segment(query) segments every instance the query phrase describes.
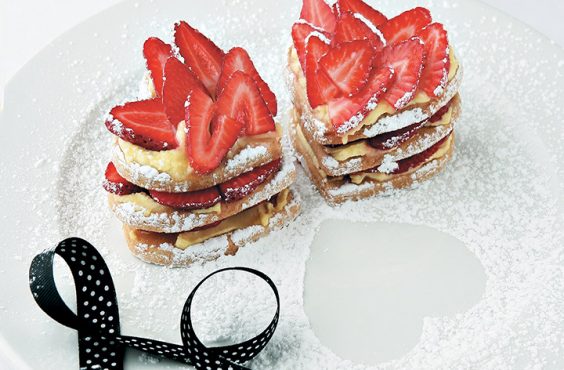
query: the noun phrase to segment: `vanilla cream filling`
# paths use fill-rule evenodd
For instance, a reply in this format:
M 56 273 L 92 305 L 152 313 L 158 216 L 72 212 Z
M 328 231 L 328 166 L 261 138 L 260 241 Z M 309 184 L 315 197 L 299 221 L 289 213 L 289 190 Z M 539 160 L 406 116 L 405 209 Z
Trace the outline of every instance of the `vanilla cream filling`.
M 161 151 L 153 151 L 117 138 L 117 144 L 123 153 L 126 163 L 135 163 L 152 167 L 160 172 L 169 174 L 174 181 L 182 181 L 194 173 L 186 154 L 186 145 L 185 122 L 181 121 L 178 126 L 176 136 L 178 147 L 174 149 Z M 240 137 L 230 151 L 227 156 L 229 158 L 237 154 L 241 149 L 254 142 L 275 140 L 281 136 L 281 126 L 276 123 L 276 131 L 272 131 L 262 134 L 251 136 Z
M 452 117 L 454 109 L 452 103 L 451 105 L 447 111 L 443 115 L 440 120 L 434 122 L 430 122 L 430 121 L 425 125 L 428 127 L 434 127 L 447 125 L 451 123 L 452 121 Z
M 408 174 L 413 172 L 420 168 L 427 163 L 440 158 L 444 156 L 449 150 L 453 139 L 453 135 L 449 135 L 448 139 L 444 142 L 438 150 L 428 159 L 417 166 L 404 173 L 398 174 L 379 172 L 363 172 L 351 175 L 350 176 L 351 182 L 355 184 L 360 184 L 368 178 L 380 182 L 391 180 L 395 176 Z
M 158 151 L 149 150 L 118 138 L 117 141 L 127 163 L 137 163 L 143 165 L 147 165 L 161 172 L 169 174 L 173 179 L 178 180 L 184 179 L 193 173 L 193 169 L 190 165 L 186 155 L 186 145 L 185 122 L 181 121 L 178 126 L 176 137 L 178 143 L 178 147 L 170 150 Z
M 277 195 L 275 202 L 265 201 L 257 205 L 225 219 L 221 221 L 218 225 L 208 228 L 196 231 L 191 231 L 180 233 L 176 239 L 175 246 L 180 249 L 185 249 L 192 245 L 200 243 L 213 237 L 225 234 L 232 231 L 255 225 L 260 225 L 264 227 L 268 226 L 270 220 L 275 213 L 281 211 L 288 203 L 289 188 L 286 188 Z
M 348 143 L 348 137 L 354 134 L 365 126 L 369 126 L 376 122 L 385 114 L 392 115 L 398 111 L 385 101 L 380 101 L 372 111 L 368 113 L 360 123 L 353 129 L 343 136 L 342 140 L 343 144 Z M 304 73 L 301 68 L 296 50 L 292 46 L 289 59 L 289 66 L 297 78 L 302 94 L 306 94 L 306 81 Z M 449 46 L 449 53 L 450 65 L 448 75 L 448 82 L 453 80 L 459 68 L 459 63 L 452 48 Z M 316 119 L 322 122 L 330 122 L 330 119 L 327 105 L 321 105 L 312 110 L 312 113 Z M 432 100 L 426 93 L 419 91 L 412 100 L 408 103 L 406 107 L 428 103 Z M 302 100 L 308 103 L 307 95 L 304 95 Z
M 152 214 L 171 212 L 171 207 L 160 204 L 147 194 L 143 192 L 139 192 L 126 195 L 116 196 L 115 201 L 116 204 L 129 204 L 133 205 L 134 211 L 143 212 L 144 217 L 148 217 Z M 208 208 L 191 210 L 190 212 L 197 214 L 221 213 L 221 201 Z

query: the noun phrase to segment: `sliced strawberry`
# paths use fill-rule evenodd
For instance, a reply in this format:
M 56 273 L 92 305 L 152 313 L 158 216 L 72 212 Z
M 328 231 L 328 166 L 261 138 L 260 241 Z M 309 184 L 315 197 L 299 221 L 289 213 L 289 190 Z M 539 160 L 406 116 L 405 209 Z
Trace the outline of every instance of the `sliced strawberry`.
M 224 115 L 243 124 L 245 128 L 245 135 L 253 135 L 260 134 L 275 130 L 275 124 L 271 114 L 254 81 L 250 76 L 245 73 L 240 71 L 235 71 L 227 82 L 216 103 L 216 111 L 218 115 Z
M 151 74 L 154 86 L 158 96 L 162 96 L 163 80 L 165 65 L 168 59 L 173 55 L 172 51 L 172 47 L 156 37 L 151 37 L 144 42 L 143 49 L 143 54 L 145 58 L 147 66 Z
M 428 9 L 419 7 L 406 11 L 382 24 L 379 28 L 383 35 L 388 45 L 394 44 L 408 39 L 418 34 L 421 29 L 431 23 L 432 19 L 431 15 Z
M 320 105 L 326 104 L 330 100 L 340 97 L 342 94 L 340 90 L 328 76 L 324 70 L 320 69 L 315 70 L 315 66 L 309 67 L 309 71 L 306 71 L 306 83 L 308 99 L 310 106 L 314 109 Z
M 335 16 L 338 16 L 340 14 L 339 9 L 338 2 L 336 2 L 331 5 L 331 7 L 332 11 Z
M 212 97 L 215 97 L 215 93 L 220 74 L 224 56 L 224 52 L 208 38 L 182 20 L 181 22 L 175 24 L 175 42 L 179 49 L 180 53 L 191 70 L 206 87 Z
M 244 124 L 240 122 L 223 115 L 214 119 L 214 103 L 210 96 L 201 89 L 197 89 L 189 93 L 186 105 L 186 144 L 187 156 L 191 165 L 198 173 L 203 174 L 209 173 L 218 168 L 227 153 L 237 140 L 240 135 L 243 128 Z
M 261 78 L 247 52 L 243 49 L 239 47 L 235 47 L 228 52 L 224 58 L 222 70 L 218 84 L 217 93 L 219 95 L 227 83 L 229 79 L 235 71 L 242 71 L 249 75 L 255 82 L 272 115 L 276 117 L 277 111 L 277 102 L 276 97 L 266 82 Z
M 306 53 L 306 42 L 308 38 L 311 34 L 327 38 L 329 38 L 329 34 L 320 31 L 315 28 L 310 24 L 303 21 L 297 21 L 292 27 L 292 37 L 295 48 L 303 71 L 305 71 Z
M 165 112 L 163 104 L 159 98 L 154 99 L 132 102 L 127 103 L 123 105 L 114 107 L 105 123 L 108 130 L 117 136 L 124 140 L 147 149 L 157 151 L 177 148 L 178 144 L 176 138 L 176 130 L 169 120 Z
M 432 123 L 436 122 L 441 120 L 443 116 L 447 113 L 450 108 L 451 104 L 452 104 L 453 100 L 451 100 L 444 106 L 435 113 L 429 120 Z
M 107 191 L 114 194 L 119 195 L 125 195 L 141 191 L 139 187 L 134 184 L 130 182 L 119 174 L 113 162 L 109 162 L 105 171 L 105 178 L 103 184 L 103 188 Z
M 424 65 L 419 84 L 419 89 L 423 91 L 430 97 L 441 95 L 446 85 L 448 77 L 448 69 L 450 65 L 447 33 L 442 24 L 437 23 L 433 23 L 419 32 L 418 36 L 424 42 L 425 56 L 426 54 Z
M 327 75 L 325 71 L 318 69 L 319 61 L 323 55 L 324 55 L 329 51 L 330 47 L 325 41 L 313 35 L 308 38 L 306 58 L 306 67 L 305 71 L 307 95 L 311 107 L 313 108 L 326 103 L 330 100 L 342 95 L 339 89 Z
M 186 65 L 181 62 L 176 58 L 172 56 L 166 63 L 164 72 L 165 80 L 163 88 L 163 101 L 165 110 L 170 120 L 176 127 L 180 121 L 184 120 L 184 103 L 189 92 L 195 89 L 199 89 L 206 90 L 202 84 Z
M 424 47 L 419 39 L 410 39 L 394 45 L 388 45 L 376 56 L 375 61 L 376 65 L 388 66 L 394 70 L 396 78 L 393 84 L 386 93 L 383 98 L 396 109 L 400 109 L 407 105 L 413 98 L 418 85 L 423 64 L 424 54 Z
M 380 37 L 375 34 L 366 23 L 350 12 L 344 12 L 338 19 L 334 35 L 332 41 L 332 45 L 357 40 L 369 40 L 373 48 L 377 50 L 383 49 L 384 45 Z
M 177 209 L 184 210 L 191 210 L 208 208 L 221 201 L 221 195 L 216 187 L 212 187 L 206 189 L 188 192 L 178 193 L 172 193 L 150 190 L 149 194 L 157 203 Z
M 375 108 L 380 97 L 386 90 L 393 80 L 394 74 L 392 69 L 385 67 L 378 70 L 373 71 L 365 87 L 357 94 L 351 97 L 345 97 L 332 100 L 328 104 L 329 117 L 338 134 L 343 134 L 358 126 L 369 112 Z
M 300 19 L 302 19 L 330 33 L 334 31 L 336 23 L 336 18 L 330 6 L 323 0 L 303 0 L 303 3 L 300 15 Z
M 450 134 L 424 151 L 407 158 L 397 161 L 398 166 L 393 170 L 388 173 L 395 174 L 399 174 L 404 173 L 423 164 L 429 160 L 441 147 L 450 136 Z M 377 167 L 375 167 L 365 172 L 373 172 L 371 173 L 380 172 Z
M 397 147 L 415 135 L 422 126 L 425 125 L 426 121 L 416 123 L 408 126 L 402 129 L 382 134 L 369 139 L 368 141 L 369 145 L 377 149 L 382 150 L 388 150 Z
M 250 194 L 261 184 L 265 182 L 271 175 L 279 170 L 281 166 L 281 160 L 277 159 L 269 163 L 254 169 L 219 185 L 220 190 L 224 200 L 230 202 L 241 199 Z
M 309 60 L 317 67 L 321 58 L 327 54 L 331 48 L 328 42 L 314 34 L 312 34 L 308 39 L 306 51 L 306 67 Z
M 386 16 L 374 9 L 363 1 L 361 0 L 338 0 L 335 7 L 339 10 L 339 14 L 343 14 L 345 12 L 358 13 L 371 23 L 373 26 L 377 27 L 387 21 Z
M 323 56 L 319 62 L 320 66 L 345 95 L 352 95 L 358 92 L 366 83 L 371 71 L 374 53 L 369 41 L 365 40 L 356 40 L 337 45 L 331 49 Z
M 403 143 L 415 135 L 421 127 L 425 125 L 428 121 L 424 121 L 415 123 L 402 129 L 387 133 L 382 134 L 369 139 L 369 144 L 373 147 L 380 150 L 388 150 L 396 147 Z M 435 113 L 429 120 L 431 123 L 439 121 L 448 111 L 452 101 L 451 101 Z

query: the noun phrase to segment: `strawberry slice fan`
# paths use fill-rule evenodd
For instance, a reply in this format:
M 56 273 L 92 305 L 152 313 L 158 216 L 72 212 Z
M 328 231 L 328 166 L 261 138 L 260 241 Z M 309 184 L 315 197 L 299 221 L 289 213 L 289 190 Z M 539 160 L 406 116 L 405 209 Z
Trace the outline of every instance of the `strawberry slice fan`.
M 329 204 L 336 205 L 348 200 L 356 200 L 414 186 L 440 172 L 452 156 L 454 145 L 454 127 L 461 114 L 460 98 L 458 93 L 462 78 L 462 67 L 449 41 L 447 32 L 442 24 L 434 21 L 428 9 L 418 7 L 389 18 L 362 0 L 337 0 L 332 7 L 323 0 L 303 0 L 300 18 L 292 27 L 291 34 L 293 42 L 288 55 L 288 62 L 294 106 L 290 133 L 299 160 L 311 180 Z
M 44 312 L 54 320 L 78 332 L 79 369 L 107 369 L 118 370 L 123 369 L 124 352 L 129 347 L 156 357 L 164 358 L 193 366 L 197 369 L 248 369 L 243 364 L 258 355 L 271 339 L 278 323 L 280 307 L 280 300 L 276 286 L 269 277 L 260 271 L 243 267 L 235 267 L 218 270 L 210 274 L 197 284 L 188 297 L 182 310 L 180 328 L 182 341 L 181 345 L 150 339 L 122 335 L 120 331 L 120 318 L 116 293 L 110 272 L 104 260 L 94 246 L 79 238 L 70 238 L 60 242 L 55 248 L 39 253 L 32 261 L 29 273 L 29 285 L 35 301 Z M 267 328 L 255 337 L 241 343 L 218 347 L 208 347 L 201 342 L 194 331 L 191 319 L 191 303 L 198 289 L 208 278 L 226 271 L 237 271 L 249 273 L 265 281 L 272 290 L 276 301 L 277 308 L 274 316 Z M 54 277 L 54 259 L 56 255 L 62 258 L 72 273 L 75 285 L 77 313 L 75 313 L 68 307 L 59 294 Z
M 276 96 L 260 75 L 247 51 L 240 47 L 234 47 L 225 52 L 208 38 L 183 20 L 174 25 L 174 46 L 151 36 L 142 46 L 147 68 L 143 98 L 112 108 L 105 122 L 106 127 L 115 136 L 112 159 L 106 169 L 103 187 L 108 193 L 110 208 L 124 225 L 124 234 L 129 248 L 134 255 L 147 262 L 170 266 L 187 266 L 195 262 L 214 259 L 224 254 L 233 255 L 241 247 L 284 226 L 299 214 L 299 199 L 289 188 L 296 176 L 292 161 L 283 159 L 280 134 L 274 119 L 278 109 Z

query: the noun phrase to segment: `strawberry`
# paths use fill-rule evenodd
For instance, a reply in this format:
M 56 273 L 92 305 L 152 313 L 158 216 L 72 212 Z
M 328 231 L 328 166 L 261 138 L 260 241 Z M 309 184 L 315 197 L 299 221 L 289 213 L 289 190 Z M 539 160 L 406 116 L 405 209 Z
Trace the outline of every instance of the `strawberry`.
M 413 9 L 406 11 L 382 24 L 379 28 L 383 35 L 388 45 L 398 43 L 414 36 L 424 27 L 431 23 L 432 19 L 429 10 L 421 7 L 418 7 Z
M 356 40 L 337 45 L 329 50 L 319 61 L 320 66 L 345 95 L 353 95 L 359 91 L 366 83 L 371 71 L 373 58 L 373 51 L 369 41 L 365 40 Z
M 446 86 L 450 64 L 447 32 L 441 24 L 437 23 L 433 23 L 420 31 L 418 36 L 424 42 L 425 58 L 424 65 L 419 84 L 419 89 L 423 91 L 431 97 L 440 95 Z
M 388 150 L 397 147 L 415 135 L 422 126 L 425 125 L 426 121 L 413 124 L 406 127 L 392 132 L 384 133 L 369 139 L 368 141 L 369 145 L 377 149 L 382 150 Z
M 332 11 L 335 16 L 339 16 L 340 13 L 339 10 L 338 2 L 335 2 L 331 7 Z
M 358 126 L 365 117 L 367 113 L 374 109 L 381 95 L 385 92 L 387 87 L 391 84 L 394 74 L 392 69 L 386 67 L 373 71 L 365 87 L 357 94 L 351 97 L 340 98 L 333 100 L 328 103 L 328 110 L 330 119 L 338 134 L 343 134 Z
M 219 185 L 219 188 L 224 200 L 227 202 L 235 201 L 243 198 L 254 191 L 259 185 L 263 183 L 274 173 L 280 169 L 282 160 L 278 159 L 254 169 Z
M 244 131 L 246 135 L 253 135 L 260 134 L 275 130 L 275 124 L 271 114 L 254 81 L 248 74 L 240 71 L 235 71 L 227 82 L 216 103 L 216 111 L 218 115 L 224 115 L 239 122 L 245 127 Z
M 394 45 L 388 45 L 375 57 L 375 64 L 381 66 L 387 66 L 391 68 L 395 71 L 395 81 L 383 97 L 386 101 L 396 109 L 400 109 L 407 105 L 413 98 L 418 85 L 423 64 L 424 52 L 424 47 L 419 39 L 410 39 Z
M 330 35 L 315 28 L 310 24 L 303 21 L 297 21 L 292 27 L 292 32 L 291 32 L 294 45 L 303 71 L 305 71 L 306 47 L 306 41 L 311 34 L 324 37 L 328 39 Z
M 224 52 L 208 38 L 182 20 L 181 22 L 175 24 L 175 42 L 179 49 L 180 53 L 191 70 L 205 86 L 212 97 L 215 97 L 216 87 L 220 74 L 224 56 Z
M 451 104 L 452 104 L 453 100 L 451 100 L 444 106 L 435 113 L 429 120 L 432 123 L 440 121 L 444 115 L 445 114 L 447 113 L 450 108 Z
M 328 42 L 314 34 L 312 34 L 308 39 L 306 51 L 306 71 L 307 69 L 307 65 L 310 60 L 314 66 L 317 67 L 319 62 L 324 55 L 330 50 L 330 46 Z
M 336 18 L 330 6 L 323 0 L 303 0 L 303 3 L 300 15 L 300 19 L 302 19 L 315 26 L 320 28 L 329 33 L 331 33 L 334 31 L 336 23 Z
M 398 166 L 393 170 L 388 173 L 395 174 L 399 174 L 407 172 L 411 169 L 423 164 L 437 152 L 449 136 L 445 137 L 424 151 L 407 158 L 397 161 Z M 379 172 L 378 167 L 371 168 L 365 172 L 373 172 L 371 173 Z
M 327 75 L 325 71 L 321 70 L 316 71 L 315 66 L 309 68 L 306 74 L 307 81 L 306 82 L 308 100 L 312 110 L 321 105 L 325 104 L 330 100 L 338 97 L 342 95 L 339 89 Z
M 237 140 L 243 128 L 244 124 L 240 122 L 223 115 L 214 118 L 214 103 L 210 96 L 202 89 L 197 89 L 189 92 L 186 104 L 186 146 L 187 156 L 191 165 L 197 173 L 204 174 L 208 173 L 218 168 L 224 157 Z
M 103 184 L 103 188 L 107 191 L 114 194 L 119 195 L 125 195 L 137 192 L 141 190 L 138 186 L 130 182 L 119 174 L 113 162 L 109 162 L 105 171 L 105 178 Z
M 113 108 L 105 123 L 108 130 L 117 136 L 124 140 L 147 149 L 158 151 L 162 150 L 173 149 L 178 146 L 175 127 L 171 123 L 165 113 L 164 106 L 159 98 L 154 99 L 131 102 Z
M 208 208 L 221 201 L 221 195 L 216 187 L 212 187 L 206 189 L 188 192 L 178 193 L 172 193 L 150 190 L 149 194 L 157 203 L 177 209 L 184 210 L 191 210 Z
M 328 101 L 342 95 L 339 89 L 327 75 L 325 71 L 318 69 L 318 63 L 322 56 L 329 52 L 330 46 L 318 37 L 311 35 L 308 40 L 306 56 L 306 68 L 305 70 L 307 94 L 309 102 L 312 108 L 315 108 L 320 105 L 324 104 Z
M 383 49 L 384 45 L 379 36 L 374 33 L 366 23 L 350 12 L 343 12 L 339 18 L 337 23 L 332 41 L 333 45 L 350 41 L 359 40 L 369 40 L 373 48 L 377 50 Z
M 147 68 L 149 68 L 157 96 L 162 96 L 164 69 L 167 61 L 172 55 L 172 49 L 170 45 L 155 37 L 151 37 L 144 42 L 143 49 L 143 54 L 146 61 Z
M 171 57 L 167 62 L 165 66 L 164 73 L 165 80 L 163 88 L 163 102 L 165 109 L 170 121 L 177 126 L 179 122 L 184 119 L 184 103 L 189 92 L 195 89 L 199 89 L 206 90 L 202 84 L 190 70 L 187 66 L 174 57 Z
M 217 93 L 219 95 L 232 75 L 236 71 L 242 71 L 252 77 L 268 107 L 273 116 L 276 116 L 277 112 L 277 102 L 276 97 L 265 81 L 261 78 L 247 52 L 243 49 L 239 47 L 235 47 L 228 52 L 224 58 L 222 70 L 218 84 Z
M 384 15 L 367 4 L 361 0 L 338 0 L 335 6 L 338 10 L 341 15 L 346 12 L 356 13 L 362 16 L 368 21 L 375 27 L 379 26 L 387 21 L 387 19 Z

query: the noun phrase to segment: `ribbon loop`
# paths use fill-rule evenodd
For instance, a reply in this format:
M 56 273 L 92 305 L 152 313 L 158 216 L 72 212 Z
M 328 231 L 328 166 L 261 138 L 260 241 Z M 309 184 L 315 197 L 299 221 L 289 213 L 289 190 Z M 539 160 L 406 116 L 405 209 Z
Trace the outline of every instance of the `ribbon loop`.
M 34 258 L 30 268 L 30 287 L 36 302 L 43 311 L 57 322 L 78 331 L 79 345 L 79 360 L 81 369 L 104 369 L 119 370 L 123 369 L 124 350 L 127 346 L 158 357 L 166 358 L 194 366 L 198 369 L 248 369 L 241 364 L 254 358 L 269 342 L 277 326 L 280 309 L 280 300 L 276 286 L 269 277 L 260 271 L 243 267 L 234 267 L 217 270 L 200 281 L 189 295 L 182 311 L 180 328 L 183 345 L 179 345 L 150 339 L 120 335 L 120 329 L 118 304 L 114 284 L 109 270 L 104 260 L 94 246 L 79 238 L 69 238 L 59 243 L 56 248 L 45 251 Z M 198 338 L 193 329 L 191 318 L 191 304 L 197 290 L 205 281 L 214 275 L 225 271 L 244 271 L 255 275 L 264 280 L 272 289 L 276 299 L 277 309 L 272 321 L 264 331 L 255 337 L 238 344 L 216 347 L 206 347 Z M 75 314 L 65 303 L 58 292 L 54 277 L 54 256 L 59 254 L 69 267 L 73 275 L 77 300 L 77 313 Z

